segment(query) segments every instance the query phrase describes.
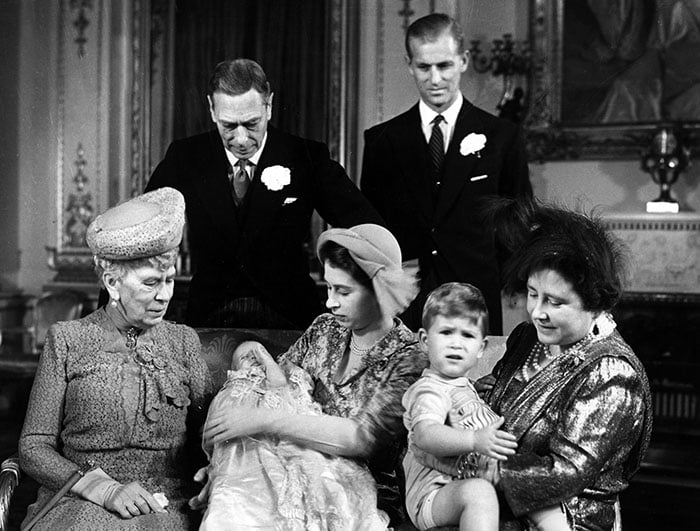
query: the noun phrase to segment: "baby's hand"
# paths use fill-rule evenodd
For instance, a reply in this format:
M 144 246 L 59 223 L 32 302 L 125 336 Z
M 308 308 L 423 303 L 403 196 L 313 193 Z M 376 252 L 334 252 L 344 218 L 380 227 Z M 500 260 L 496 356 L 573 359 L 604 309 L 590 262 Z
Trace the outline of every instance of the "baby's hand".
M 256 341 L 244 341 L 237 346 L 233 353 L 231 368 L 235 370 L 244 368 L 251 363 L 264 365 L 262 366 L 265 367 L 270 363 L 274 363 L 273 358 L 262 344 Z
M 500 417 L 498 421 L 484 428 L 474 432 L 474 451 L 486 456 L 501 460 L 506 460 L 509 456 L 514 455 L 517 448 L 516 438 L 512 434 L 498 429 L 504 423 L 504 418 Z
M 274 359 L 263 345 L 256 341 L 243 341 L 235 350 L 232 359 L 232 368 L 237 369 L 245 368 L 249 364 L 261 365 L 264 369 L 266 373 L 268 386 L 273 388 L 284 386 L 287 382 L 286 377 L 281 369 Z
M 195 496 L 189 499 L 188 504 L 191 509 L 196 510 L 204 510 L 207 506 L 211 488 L 211 484 L 209 480 L 209 467 L 203 467 L 197 471 L 194 477 L 194 481 L 200 483 L 204 484 L 200 492 Z

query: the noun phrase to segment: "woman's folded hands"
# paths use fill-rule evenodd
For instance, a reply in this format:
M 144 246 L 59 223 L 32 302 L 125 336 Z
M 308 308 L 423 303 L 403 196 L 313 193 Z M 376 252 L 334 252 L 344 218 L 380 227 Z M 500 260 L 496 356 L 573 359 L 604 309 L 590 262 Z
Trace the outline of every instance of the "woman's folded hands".
M 113 479 L 99 467 L 88 472 L 71 488 L 71 492 L 101 506 L 110 511 L 118 514 L 123 518 L 127 519 L 144 514 L 168 512 L 158 502 L 151 493 L 146 490 L 136 481 L 124 485 Z
M 107 493 L 105 498 L 104 507 L 108 510 L 114 512 L 127 519 L 144 514 L 152 513 L 162 513 L 167 512 L 156 500 L 153 495 L 146 490 L 137 482 L 132 482 L 125 485 L 116 483 Z

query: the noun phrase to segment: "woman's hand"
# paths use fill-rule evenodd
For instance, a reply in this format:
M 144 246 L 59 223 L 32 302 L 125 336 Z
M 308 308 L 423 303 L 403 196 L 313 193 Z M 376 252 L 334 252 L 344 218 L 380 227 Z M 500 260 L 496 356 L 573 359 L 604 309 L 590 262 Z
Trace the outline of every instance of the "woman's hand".
M 188 504 L 191 509 L 196 510 L 204 510 L 207 506 L 211 488 L 211 484 L 209 480 L 209 466 L 203 467 L 198 470 L 193 478 L 195 482 L 204 483 L 204 484 L 200 492 L 195 496 L 189 499 Z
M 504 422 L 504 418 L 500 417 L 498 421 L 484 428 L 474 432 L 474 451 L 478 452 L 479 454 L 500 460 L 506 460 L 509 456 L 514 455 L 517 448 L 517 444 L 515 436 L 507 432 L 499 430 Z
M 214 415 L 207 419 L 203 433 L 203 442 L 205 446 L 219 443 L 239 437 L 254 435 L 268 431 L 270 426 L 273 422 L 276 413 L 271 410 L 246 407 L 237 407 L 218 412 Z
M 474 382 L 474 386 L 477 392 L 482 399 L 491 391 L 494 386 L 496 379 L 492 374 L 488 374 Z
M 137 482 L 132 482 L 125 485 L 119 484 L 115 484 L 111 490 L 105 497 L 104 507 L 108 510 L 118 514 L 123 518 L 127 519 L 144 514 L 168 512 L 155 500 L 152 494 L 147 491 Z

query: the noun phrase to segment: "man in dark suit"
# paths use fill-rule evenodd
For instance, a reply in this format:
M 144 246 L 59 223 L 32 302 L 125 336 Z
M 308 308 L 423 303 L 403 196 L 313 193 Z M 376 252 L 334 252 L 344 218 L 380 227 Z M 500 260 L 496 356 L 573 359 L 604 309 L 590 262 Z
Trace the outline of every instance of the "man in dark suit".
M 367 222 L 382 223 L 381 219 L 338 163 L 330 159 L 328 148 L 323 144 L 291 135 L 267 125 L 271 117 L 273 95 L 263 70 L 256 62 L 245 59 L 236 59 L 218 64 L 210 81 L 208 96 L 211 116 L 217 130 L 173 142 L 148 182 L 147 191 L 167 185 L 177 189 L 185 196 L 193 269 L 186 316 L 188 325 L 275 328 L 305 328 L 322 309 L 315 284 L 309 274 L 309 257 L 303 246 L 308 240 L 311 215 L 315 208 L 330 225 L 345 227 Z
M 470 282 L 482 290 L 490 313 L 491 333 L 501 333 L 502 325 L 499 272 L 492 231 L 480 220 L 479 211 L 483 198 L 490 195 L 532 196 L 524 142 L 516 124 L 495 117 L 475 107 L 461 95 L 459 82 L 468 65 L 468 55 L 461 30 L 456 22 L 447 15 L 436 13 L 417 20 L 408 28 L 405 42 L 409 69 L 416 83 L 420 97 L 420 102 L 406 112 L 366 131 L 361 184 L 361 189 L 382 216 L 400 243 L 405 260 L 418 264 L 421 280 L 421 293 L 402 317 L 408 326 L 415 330 L 420 326 L 421 309 L 429 291 L 442 283 L 450 281 Z

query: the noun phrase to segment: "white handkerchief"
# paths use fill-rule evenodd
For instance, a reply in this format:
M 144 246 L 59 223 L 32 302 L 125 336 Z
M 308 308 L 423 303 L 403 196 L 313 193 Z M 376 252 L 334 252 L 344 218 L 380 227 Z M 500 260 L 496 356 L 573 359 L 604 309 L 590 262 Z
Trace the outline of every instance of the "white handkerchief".
M 487 178 L 489 176 L 486 174 L 482 174 L 482 175 L 471 177 L 470 180 L 472 182 L 479 181 Z
M 288 197 L 284 199 L 283 205 L 288 205 L 293 203 L 299 198 L 295 197 Z

